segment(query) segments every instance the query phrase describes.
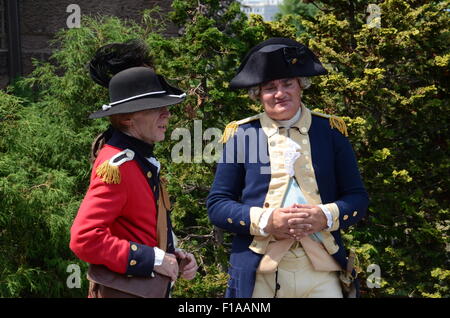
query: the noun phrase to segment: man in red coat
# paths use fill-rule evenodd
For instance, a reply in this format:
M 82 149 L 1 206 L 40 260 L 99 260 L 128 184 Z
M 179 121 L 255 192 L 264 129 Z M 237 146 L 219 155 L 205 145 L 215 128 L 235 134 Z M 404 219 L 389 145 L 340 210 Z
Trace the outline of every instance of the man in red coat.
M 193 255 L 176 249 L 173 243 L 172 230 L 169 215 L 161 214 L 157 201 L 167 199 L 160 190 L 160 164 L 153 154 L 154 143 L 164 140 L 170 114 L 168 106 L 183 102 L 185 95 L 180 90 L 168 84 L 163 77 L 156 74 L 149 67 L 131 67 L 113 76 L 109 84 L 110 103 L 103 106 L 101 110 L 91 114 L 90 118 L 109 117 L 112 126 L 93 143 L 99 150 L 93 167 L 89 188 L 72 226 L 70 248 L 81 259 L 91 264 L 102 265 L 112 272 L 130 277 L 153 277 L 155 272 L 169 277 L 174 282 L 180 273 L 184 279 L 193 279 L 198 267 Z M 95 292 L 100 289 L 95 283 L 90 284 L 90 297 L 102 296 Z M 178 266 L 177 260 L 184 260 L 186 264 L 181 270 Z

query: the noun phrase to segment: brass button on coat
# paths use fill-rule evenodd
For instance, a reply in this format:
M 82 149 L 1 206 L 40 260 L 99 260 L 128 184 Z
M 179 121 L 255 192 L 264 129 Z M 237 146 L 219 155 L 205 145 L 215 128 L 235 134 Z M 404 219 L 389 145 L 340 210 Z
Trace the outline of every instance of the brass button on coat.
M 354 211 L 353 214 L 354 218 L 358 213 L 357 211 Z
M 137 245 L 133 244 L 132 243 L 131 248 L 133 251 L 137 251 L 138 248 Z
M 348 215 L 344 215 L 343 218 L 344 221 L 348 219 L 350 217 Z
M 147 171 L 147 177 L 150 178 L 152 177 L 152 174 L 150 170 L 148 173 Z
M 245 222 L 241 220 L 239 223 L 241 224 L 239 225 L 245 226 Z
M 137 261 L 135 260 L 131 260 L 130 262 L 130 266 L 133 266 L 137 264 Z
M 227 218 L 227 222 L 231 224 L 232 222 L 233 224 L 233 220 L 231 218 Z
M 126 154 L 127 157 L 132 159 L 134 156 L 133 152 L 129 151 L 127 151 Z

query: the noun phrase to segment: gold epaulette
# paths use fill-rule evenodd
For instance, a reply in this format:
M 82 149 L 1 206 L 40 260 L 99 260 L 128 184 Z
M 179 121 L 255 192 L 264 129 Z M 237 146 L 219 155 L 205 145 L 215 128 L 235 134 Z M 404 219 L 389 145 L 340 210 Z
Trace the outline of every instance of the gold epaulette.
M 229 138 L 233 137 L 240 125 L 247 123 L 260 118 L 261 114 L 258 114 L 238 121 L 233 121 L 231 122 L 225 127 L 224 132 L 220 140 L 218 141 L 221 143 L 226 143 L 229 139 Z
M 340 117 L 332 115 L 329 115 L 317 112 L 311 111 L 312 115 L 314 115 L 329 119 L 330 125 L 331 128 L 335 128 L 339 131 L 345 136 L 348 137 L 348 133 L 346 125 L 343 119 Z
M 119 166 L 125 162 L 133 160 L 135 153 L 129 149 L 125 149 L 125 150 L 115 155 L 108 160 L 104 161 L 101 165 L 98 166 L 96 170 L 96 174 L 100 177 L 102 181 L 108 184 L 120 184 L 121 180 L 120 171 Z

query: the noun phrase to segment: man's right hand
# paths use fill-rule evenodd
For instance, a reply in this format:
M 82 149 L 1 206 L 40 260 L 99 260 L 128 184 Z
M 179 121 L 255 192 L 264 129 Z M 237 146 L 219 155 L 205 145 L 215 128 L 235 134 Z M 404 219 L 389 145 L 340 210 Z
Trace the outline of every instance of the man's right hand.
M 177 260 L 174 254 L 166 253 L 165 254 L 162 264 L 158 266 L 154 266 L 154 271 L 155 271 L 160 274 L 167 276 L 171 278 L 172 282 L 175 282 L 177 278 L 179 269 L 178 270 L 178 265 Z
M 303 212 L 298 212 L 298 209 L 292 206 L 285 208 L 278 208 L 274 210 L 269 218 L 267 225 L 263 230 L 267 233 L 271 234 L 278 240 L 285 239 L 294 238 L 290 230 L 288 222 L 290 218 L 304 218 L 308 217 L 308 214 Z M 305 230 L 309 230 L 309 225 L 305 223 Z M 301 226 L 299 226 L 299 231 Z

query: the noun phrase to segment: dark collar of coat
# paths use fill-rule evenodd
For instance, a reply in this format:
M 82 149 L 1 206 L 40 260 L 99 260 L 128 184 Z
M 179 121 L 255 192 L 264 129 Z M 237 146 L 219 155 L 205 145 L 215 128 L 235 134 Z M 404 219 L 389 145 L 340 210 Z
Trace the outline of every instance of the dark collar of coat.
M 150 144 L 128 135 L 112 127 L 107 130 L 111 133 L 111 137 L 107 140 L 106 144 L 117 148 L 124 149 L 130 149 L 134 151 L 135 155 L 134 160 L 136 160 L 138 164 L 141 168 L 143 173 L 146 178 L 149 185 L 154 195 L 156 201 L 159 197 L 159 175 L 157 167 L 150 163 L 146 158 L 154 157 L 153 151 L 154 145 Z
M 153 144 L 149 144 L 143 141 L 128 135 L 124 133 L 117 129 L 110 127 L 112 134 L 111 138 L 107 142 L 107 144 L 121 149 L 130 149 L 137 153 L 141 156 L 145 158 L 154 157 L 153 152 L 154 146 Z

